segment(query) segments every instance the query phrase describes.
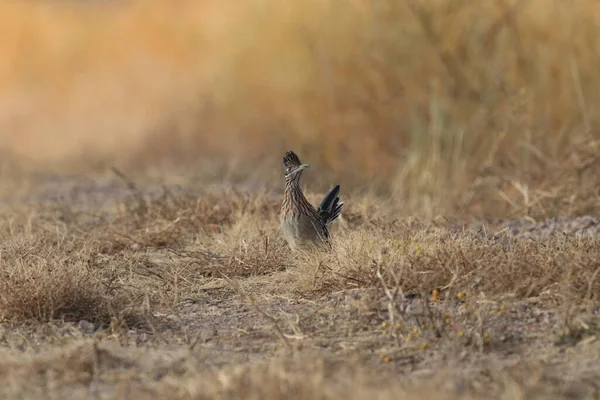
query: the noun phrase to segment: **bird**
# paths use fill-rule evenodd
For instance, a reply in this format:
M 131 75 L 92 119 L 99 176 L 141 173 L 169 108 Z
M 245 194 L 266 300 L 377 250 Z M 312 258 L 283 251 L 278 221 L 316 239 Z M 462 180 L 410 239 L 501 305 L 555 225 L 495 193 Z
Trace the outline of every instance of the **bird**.
M 298 156 L 292 151 L 287 151 L 283 158 L 285 184 L 280 219 L 282 234 L 292 250 L 302 249 L 327 244 L 331 249 L 329 226 L 340 214 L 344 203 L 339 201 L 340 185 L 334 186 L 324 198 L 316 209 L 305 197 L 300 186 L 300 180 L 302 173 L 310 165 L 302 164 Z

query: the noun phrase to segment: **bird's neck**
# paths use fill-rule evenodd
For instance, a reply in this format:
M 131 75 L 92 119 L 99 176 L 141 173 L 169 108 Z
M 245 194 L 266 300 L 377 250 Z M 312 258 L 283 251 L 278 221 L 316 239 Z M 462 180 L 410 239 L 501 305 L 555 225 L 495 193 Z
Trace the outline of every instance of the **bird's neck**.
M 292 177 L 285 180 L 285 193 L 289 193 L 295 190 L 298 190 L 300 186 L 299 182 L 300 180 L 298 176 L 294 176 L 296 177 Z
M 285 186 L 284 193 L 286 198 L 293 198 L 305 200 L 303 193 L 300 187 L 300 176 L 298 175 L 285 180 Z

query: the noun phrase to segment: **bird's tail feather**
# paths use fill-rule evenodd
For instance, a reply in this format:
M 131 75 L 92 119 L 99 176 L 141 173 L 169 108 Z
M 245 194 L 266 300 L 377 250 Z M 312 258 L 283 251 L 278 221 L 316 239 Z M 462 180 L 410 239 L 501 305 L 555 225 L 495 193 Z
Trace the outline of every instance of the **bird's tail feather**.
M 318 207 L 318 211 L 324 223 L 328 225 L 336 219 L 340 215 L 342 207 L 344 204 L 343 202 L 339 203 L 339 198 L 340 186 L 336 185 L 324 198 Z

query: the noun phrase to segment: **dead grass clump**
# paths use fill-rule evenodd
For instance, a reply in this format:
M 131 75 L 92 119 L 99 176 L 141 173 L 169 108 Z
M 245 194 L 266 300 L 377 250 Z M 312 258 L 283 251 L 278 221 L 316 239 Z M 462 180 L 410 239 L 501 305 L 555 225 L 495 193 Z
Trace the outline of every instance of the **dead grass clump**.
M 111 319 L 106 298 L 98 292 L 94 283 L 89 281 L 91 277 L 79 273 L 75 275 L 70 271 L 66 270 L 52 275 L 42 274 L 33 274 L 26 277 L 14 278 L 9 276 L 0 285 L 3 292 L 0 296 L 0 319 L 5 320 L 17 321 L 34 320 L 39 322 L 57 319 L 63 319 L 67 321 L 77 321 L 81 319 L 89 320 L 95 322 L 106 323 Z
M 368 225 L 337 233 L 334 240 L 334 253 L 316 254 L 308 258 L 299 258 L 294 267 L 306 278 L 310 276 L 318 288 L 317 293 L 326 293 L 345 288 L 376 286 L 380 283 L 376 272 L 378 267 L 395 278 L 404 292 L 414 291 L 430 293 L 435 289 L 439 290 L 441 296 L 454 296 L 457 292 L 484 293 L 489 296 L 512 294 L 520 298 L 534 297 L 549 292 L 560 294 L 568 293 L 579 302 L 595 298 L 600 286 L 597 272 L 600 255 L 595 238 L 562 236 L 541 240 L 519 240 L 506 237 L 492 238 L 476 232 L 417 227 L 411 228 L 399 223 L 396 228 L 383 231 Z M 304 293 L 307 289 L 305 279 L 297 279 L 298 289 Z
M 144 321 L 144 317 L 138 307 L 133 307 L 140 295 L 130 293 L 122 275 L 126 269 L 116 263 L 100 264 L 96 262 L 99 248 L 95 241 L 86 236 L 73 237 L 57 228 L 54 234 L 33 225 L 30 232 L 13 235 L 2 235 L 3 249 L 0 264 L 0 320 L 15 322 L 32 321 L 45 322 L 57 319 L 72 321 L 87 320 L 100 326 L 107 326 L 113 317 L 126 321 L 131 325 L 139 325 Z
M 102 285 L 97 276 L 86 267 L 89 245 L 80 239 L 69 243 L 50 244 L 41 237 L 31 237 L 28 241 L 21 238 L 13 239 L 4 237 L 4 248 L 2 256 L 2 278 L 0 282 L 0 319 L 15 321 L 34 320 L 42 322 L 57 319 L 64 319 L 70 321 L 85 319 L 96 322 L 106 322 L 110 319 L 109 300 L 101 291 Z

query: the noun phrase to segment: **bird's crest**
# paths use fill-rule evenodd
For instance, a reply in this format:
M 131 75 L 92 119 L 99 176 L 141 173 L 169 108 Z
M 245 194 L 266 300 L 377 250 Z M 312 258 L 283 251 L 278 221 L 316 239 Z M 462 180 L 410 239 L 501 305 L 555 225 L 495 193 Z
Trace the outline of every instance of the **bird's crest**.
M 292 151 L 288 151 L 284 156 L 283 158 L 283 162 L 285 167 L 297 167 L 301 165 L 301 162 L 298 156 Z

